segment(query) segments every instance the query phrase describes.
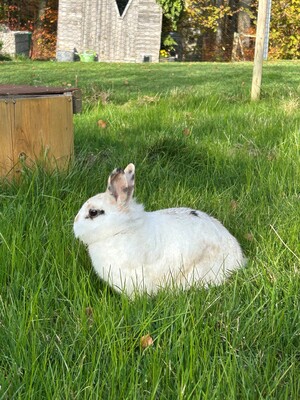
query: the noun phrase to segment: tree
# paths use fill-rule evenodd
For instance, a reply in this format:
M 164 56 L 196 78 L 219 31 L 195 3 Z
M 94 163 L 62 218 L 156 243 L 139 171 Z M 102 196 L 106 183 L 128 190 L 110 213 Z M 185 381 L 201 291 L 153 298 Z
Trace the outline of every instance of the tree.
M 165 24 L 169 25 L 172 31 L 173 30 L 177 30 L 177 24 L 183 12 L 185 4 L 185 0 L 157 0 L 157 2 L 161 5 L 163 12 L 163 16 L 165 20 Z
M 12 30 L 26 30 L 32 32 L 32 57 L 47 59 L 55 56 L 57 26 L 58 10 L 58 0 L 3 0 L 0 5 L 0 23 L 4 24 Z
M 269 53 L 271 58 L 276 59 L 300 59 L 300 0 L 273 0 L 272 3 L 270 37 Z
M 0 23 L 6 25 L 9 29 L 14 30 L 32 30 L 33 26 L 33 21 L 35 17 L 36 11 L 36 1 L 16 0 L 3 0 L 0 5 Z
M 251 10 L 252 0 L 240 0 L 239 3 L 239 7 L 240 11 L 238 12 L 237 21 L 237 32 L 240 33 L 246 33 L 250 30 L 253 23 L 251 20 L 251 13 L 250 15 Z
M 237 15 L 241 8 L 237 0 L 186 0 L 184 15 L 182 18 L 181 29 L 185 37 L 186 51 L 186 58 L 198 57 L 202 60 L 227 60 L 231 59 L 233 36 L 236 30 L 237 20 Z M 193 54 L 189 54 L 190 48 Z
M 55 57 L 56 46 L 57 30 L 58 8 L 58 0 L 39 0 L 38 5 L 38 10 L 37 17 L 34 24 L 33 34 L 32 41 L 32 59 L 47 59 Z

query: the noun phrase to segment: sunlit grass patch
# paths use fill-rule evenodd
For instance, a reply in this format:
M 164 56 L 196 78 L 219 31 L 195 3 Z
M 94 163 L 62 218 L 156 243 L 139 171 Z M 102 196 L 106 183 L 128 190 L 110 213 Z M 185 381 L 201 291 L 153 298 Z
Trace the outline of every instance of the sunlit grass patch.
M 6 399 L 227 399 L 297 399 L 300 393 L 299 370 L 299 264 L 300 167 L 299 160 L 299 76 L 297 63 L 270 63 L 265 66 L 263 99 L 256 104 L 249 101 L 251 64 L 110 65 L 106 64 L 7 63 L 0 65 L 0 82 L 55 84 L 76 83 L 83 89 L 84 113 L 74 116 L 75 140 L 75 161 L 67 173 L 48 173 L 40 169 L 26 172 L 22 180 L 11 185 L 0 184 L 0 397 Z M 93 271 L 86 249 L 74 239 L 72 231 L 73 220 L 79 208 L 88 197 L 105 190 L 108 175 L 114 167 L 125 167 L 130 161 L 136 164 L 136 198 L 149 210 L 174 206 L 187 206 L 200 209 L 219 218 L 239 240 L 248 259 L 247 267 L 233 275 L 226 284 L 206 290 L 193 288 L 186 292 L 163 290 L 155 297 L 139 296 L 134 301 L 112 291 Z M 141 347 L 141 337 L 150 335 L 153 343 L 145 348 Z

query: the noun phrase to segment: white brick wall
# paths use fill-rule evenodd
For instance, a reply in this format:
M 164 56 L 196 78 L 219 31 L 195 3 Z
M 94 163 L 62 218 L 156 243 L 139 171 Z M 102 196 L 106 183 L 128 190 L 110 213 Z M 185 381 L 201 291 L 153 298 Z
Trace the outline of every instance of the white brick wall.
M 74 48 L 80 53 L 86 50 L 93 50 L 99 55 L 99 61 L 142 62 L 144 55 L 149 55 L 152 62 L 158 62 L 160 46 L 162 17 L 162 12 L 160 7 L 155 0 L 129 0 L 127 11 L 120 17 L 118 9 L 115 0 L 59 0 L 59 6 L 57 56 L 58 60 L 69 60 L 72 56 Z
M 1 52 L 9 55 L 14 56 L 18 54 L 22 54 L 26 56 L 29 56 L 30 47 L 30 43 L 31 33 L 23 31 L 10 31 L 6 32 L 0 32 L 0 41 L 3 42 L 3 46 Z

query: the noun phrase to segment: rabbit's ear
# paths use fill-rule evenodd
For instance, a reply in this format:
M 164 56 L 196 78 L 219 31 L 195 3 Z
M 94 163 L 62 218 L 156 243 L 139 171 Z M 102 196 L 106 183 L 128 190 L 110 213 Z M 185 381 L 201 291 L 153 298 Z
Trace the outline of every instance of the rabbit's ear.
M 126 203 L 131 199 L 133 191 L 134 185 L 134 164 L 129 164 L 124 171 L 119 168 L 114 170 L 109 177 L 108 182 L 107 192 L 108 192 L 114 197 L 117 202 L 122 205 Z
M 132 198 L 134 190 L 135 182 L 135 168 L 134 164 L 130 163 L 124 170 L 127 182 L 128 188 L 128 200 L 130 200 Z

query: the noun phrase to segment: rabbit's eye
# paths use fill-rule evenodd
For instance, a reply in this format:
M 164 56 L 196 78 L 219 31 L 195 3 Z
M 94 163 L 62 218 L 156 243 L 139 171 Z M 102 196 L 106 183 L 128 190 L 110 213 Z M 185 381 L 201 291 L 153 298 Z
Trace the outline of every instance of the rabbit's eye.
M 89 209 L 89 218 L 93 219 L 94 218 L 100 215 L 103 215 L 105 213 L 104 210 L 94 209 Z

